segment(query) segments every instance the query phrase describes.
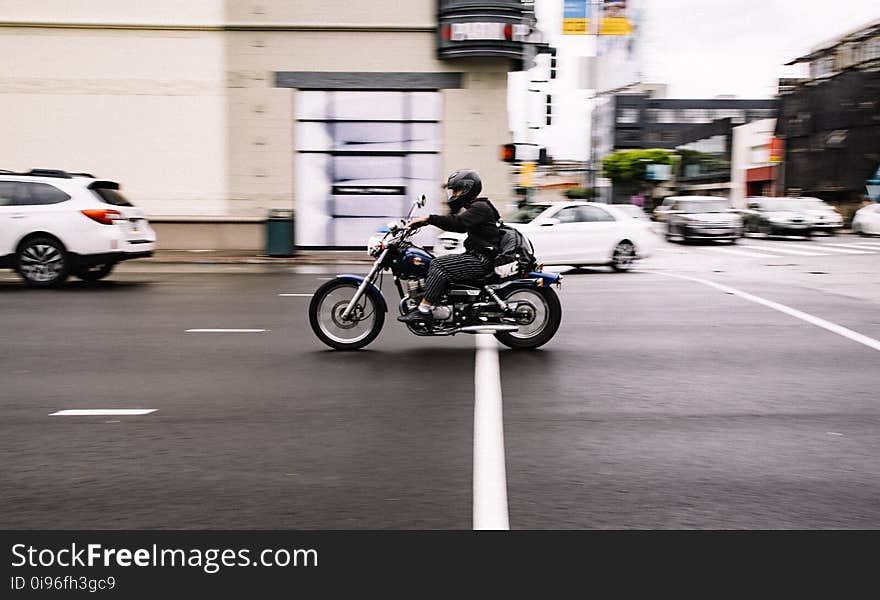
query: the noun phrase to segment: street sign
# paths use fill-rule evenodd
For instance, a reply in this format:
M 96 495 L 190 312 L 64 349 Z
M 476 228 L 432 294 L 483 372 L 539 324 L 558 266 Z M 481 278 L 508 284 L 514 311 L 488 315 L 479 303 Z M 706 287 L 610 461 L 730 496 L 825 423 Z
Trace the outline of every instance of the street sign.
M 536 163 L 522 163 L 520 167 L 520 187 L 534 187 L 533 176 L 536 169 Z
M 784 143 L 782 138 L 776 137 L 771 137 L 770 144 L 769 162 L 774 163 L 781 163 L 784 159 Z
M 660 164 L 652 163 L 647 165 L 646 166 L 646 179 L 656 181 L 665 181 L 671 179 L 671 165 L 667 164 Z
M 591 0 L 564 0 L 563 34 L 570 35 L 585 35 L 589 33 L 590 25 L 590 20 Z

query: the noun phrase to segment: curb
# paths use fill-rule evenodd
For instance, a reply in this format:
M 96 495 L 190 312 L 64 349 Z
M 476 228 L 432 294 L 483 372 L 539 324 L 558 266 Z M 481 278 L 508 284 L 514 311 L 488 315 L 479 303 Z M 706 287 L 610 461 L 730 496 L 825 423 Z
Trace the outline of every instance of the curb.
M 353 257 L 349 258 L 339 257 L 281 257 L 259 256 L 203 256 L 199 257 L 189 256 L 167 256 L 136 259 L 127 262 L 131 264 L 149 265 L 162 264 L 226 265 L 239 264 L 266 265 L 318 265 L 364 263 L 371 263 L 375 260 L 367 257 Z

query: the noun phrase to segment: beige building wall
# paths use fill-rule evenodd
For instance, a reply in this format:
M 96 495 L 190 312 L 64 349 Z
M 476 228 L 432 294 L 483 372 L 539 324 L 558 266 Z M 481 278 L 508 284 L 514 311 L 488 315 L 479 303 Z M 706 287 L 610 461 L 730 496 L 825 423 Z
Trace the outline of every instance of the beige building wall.
M 463 72 L 463 89 L 443 90 L 442 169 L 438 181 L 455 168 L 472 167 L 483 173 L 485 194 L 500 201 L 510 196 L 512 181 L 507 164 L 498 159 L 498 147 L 510 140 L 506 108 L 508 59 L 436 60 L 436 3 L 432 0 L 388 0 L 365 4 L 338 0 L 289 2 L 285 0 L 156 0 L 150 4 L 132 0 L 4 0 L 0 14 L 0 112 L 17 118 L 0 120 L 0 137 L 17 143 L 0 145 L 0 168 L 22 170 L 38 167 L 85 171 L 121 182 L 123 191 L 155 221 L 174 219 L 201 228 L 200 219 L 218 217 L 217 225 L 238 219 L 250 228 L 238 247 L 253 248 L 269 208 L 296 208 L 294 160 L 295 90 L 275 87 L 275 71 L 407 72 Z M 193 237 L 197 248 L 237 246 L 226 234 Z M 186 243 L 176 225 L 174 245 Z
M 116 0 L 49 0 L 25 2 L 7 0 L 0 15 L 0 56 L 4 57 L 0 78 L 0 113 L 15 117 L 0 119 L 0 137 L 16 142 L 0 144 L 0 169 L 56 168 L 86 172 L 121 182 L 123 192 L 150 215 L 223 215 L 228 210 L 225 45 L 222 31 L 190 27 L 194 23 L 218 23 L 222 15 L 222 1 L 180 2 L 161 0 L 150 3 Z M 120 28 L 107 28 L 106 23 L 128 23 Z
M 46 24 L 125 24 L 142 26 L 162 24 L 169 25 L 196 25 L 201 26 L 221 24 L 224 18 L 224 0 L 152 0 L 148 2 L 141 0 L 1 0 L 0 5 L 0 22 L 28 22 Z

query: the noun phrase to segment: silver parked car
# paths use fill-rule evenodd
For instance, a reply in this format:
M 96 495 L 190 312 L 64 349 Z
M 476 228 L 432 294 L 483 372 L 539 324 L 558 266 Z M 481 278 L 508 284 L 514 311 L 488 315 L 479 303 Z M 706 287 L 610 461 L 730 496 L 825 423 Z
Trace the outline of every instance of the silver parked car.
M 726 240 L 733 244 L 743 235 L 743 221 L 741 216 L 732 208 L 728 199 L 722 197 L 706 196 L 676 196 L 667 214 L 667 241 L 678 237 L 683 242 L 700 239 L 705 240 Z

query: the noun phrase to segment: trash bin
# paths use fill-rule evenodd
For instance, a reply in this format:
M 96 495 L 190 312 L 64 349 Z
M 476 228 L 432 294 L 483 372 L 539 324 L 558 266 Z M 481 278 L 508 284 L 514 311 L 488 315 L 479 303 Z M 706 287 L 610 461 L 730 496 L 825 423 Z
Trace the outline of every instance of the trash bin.
M 269 256 L 294 256 L 294 226 L 293 211 L 284 209 L 270 209 L 266 224 L 266 254 Z

